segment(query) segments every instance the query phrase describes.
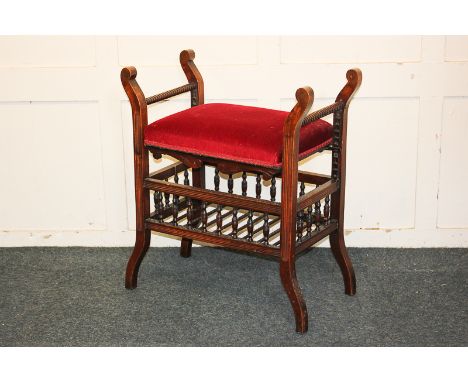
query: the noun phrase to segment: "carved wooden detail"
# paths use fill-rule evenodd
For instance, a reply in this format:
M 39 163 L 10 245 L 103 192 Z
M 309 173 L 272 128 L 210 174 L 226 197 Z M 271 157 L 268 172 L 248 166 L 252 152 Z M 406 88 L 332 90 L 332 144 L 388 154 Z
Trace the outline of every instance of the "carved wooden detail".
M 204 81 L 194 62 L 195 53 L 190 49 L 180 52 L 180 64 L 189 83 L 146 98 L 136 80 L 137 72 L 134 67 L 122 68 L 121 80 L 131 104 L 133 124 L 136 216 L 136 236 L 135 247 L 127 265 L 126 278 L 126 287 L 130 289 L 137 287 L 138 270 L 150 244 L 151 230 L 181 237 L 181 255 L 189 258 L 193 239 L 233 249 L 250 251 L 278 260 L 280 264 L 280 278 L 293 308 L 297 332 L 307 332 L 308 322 L 307 310 L 296 276 L 296 255 L 328 236 L 333 254 L 342 272 L 346 294 L 353 295 L 356 289 L 354 272 L 344 242 L 344 208 L 346 165 L 347 111 L 353 95 L 362 83 L 362 72 L 358 69 L 351 69 L 346 73 L 347 82 L 336 98 L 334 103 L 309 114 L 314 98 L 314 93 L 310 87 L 299 88 L 296 92 L 297 103 L 288 115 L 283 128 L 283 162 L 280 166 L 273 168 L 209 157 L 144 144 L 144 130 L 148 123 L 147 106 L 190 91 L 191 108 L 204 103 Z M 302 126 L 333 113 L 333 143 L 322 150 L 332 150 L 332 163 L 330 176 L 298 170 L 299 133 Z M 149 174 L 149 152 L 158 160 L 163 155 L 168 155 L 180 161 L 153 173 Z M 205 188 L 205 166 L 215 167 L 214 190 Z M 262 199 L 262 176 L 265 181 L 271 180 L 268 200 Z M 221 174 L 227 175 L 227 192 L 220 191 Z M 249 178 L 255 186 L 255 197 L 247 195 Z M 281 196 L 277 195 L 277 178 L 281 179 Z M 153 192 L 154 206 L 151 212 L 150 192 Z M 234 193 L 235 189 L 241 189 L 240 195 Z M 239 188 L 234 187 L 236 181 L 241 183 Z M 192 175 L 190 183 L 189 168 Z

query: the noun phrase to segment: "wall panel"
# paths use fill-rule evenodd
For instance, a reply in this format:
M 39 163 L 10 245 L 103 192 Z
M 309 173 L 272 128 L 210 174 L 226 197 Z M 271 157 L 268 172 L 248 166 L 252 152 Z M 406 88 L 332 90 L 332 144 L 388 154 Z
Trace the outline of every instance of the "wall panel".
M 95 66 L 95 37 L 61 36 L 4 36 L 0 38 L 0 67 L 12 67 L 16 68 L 20 67 L 84 67 Z
M 72 102 L 50 102 L 28 103 L 0 103 L 0 164 L 0 177 L 3 181 L 0 202 L 0 229 L 8 231 L 42 230 L 103 230 L 106 226 L 104 210 L 101 150 L 97 102 L 78 103 Z
M 437 226 L 441 228 L 468 228 L 468 152 L 467 148 L 468 136 L 468 97 L 454 97 L 444 99 L 440 156 L 440 172 L 438 202 L 438 213 Z
M 362 63 L 403 62 L 418 62 L 421 58 L 421 38 L 417 36 L 408 37 L 402 36 L 316 36 L 299 37 L 295 36 L 289 36 L 281 38 L 281 63 L 285 64 L 296 63 L 341 63 L 345 62 Z

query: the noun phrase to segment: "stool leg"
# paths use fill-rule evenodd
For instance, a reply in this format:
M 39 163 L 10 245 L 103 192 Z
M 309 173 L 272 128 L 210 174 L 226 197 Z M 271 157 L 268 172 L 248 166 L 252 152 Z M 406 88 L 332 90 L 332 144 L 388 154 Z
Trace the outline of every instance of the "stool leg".
M 148 249 L 150 244 L 151 234 L 151 230 L 145 230 L 143 231 L 137 232 L 135 246 L 131 256 L 127 264 L 126 272 L 125 285 L 126 289 L 133 289 L 137 287 L 137 281 L 139 268 L 142 261 Z
M 296 98 L 298 102 L 286 119 L 283 129 L 283 155 L 282 178 L 281 201 L 280 256 L 280 277 L 293 309 L 296 323 L 296 331 L 300 333 L 305 333 L 308 329 L 308 315 L 306 305 L 304 300 L 297 280 L 295 267 L 297 208 L 298 174 L 299 131 L 302 120 L 309 110 L 313 101 L 313 92 L 311 88 L 305 87 L 296 90 Z
M 356 291 L 356 280 L 354 270 L 346 248 L 344 240 L 343 233 L 338 231 L 334 231 L 330 236 L 330 243 L 331 249 L 336 260 L 341 270 L 343 276 L 345 289 L 345 294 L 350 295 L 355 295 Z
M 134 67 L 127 67 L 122 69 L 121 74 L 121 79 L 122 83 L 130 102 L 132 110 L 133 132 L 134 156 L 135 201 L 136 225 L 136 235 L 135 246 L 127 265 L 125 280 L 125 285 L 127 289 L 131 289 L 136 288 L 139 267 L 145 255 L 150 244 L 151 234 L 150 230 L 145 228 L 145 221 L 150 215 L 150 198 L 149 191 L 143 187 L 143 183 L 149 172 L 149 153 L 144 144 L 144 128 L 148 125 L 147 110 L 147 104 L 143 93 L 136 80 L 137 72 Z
M 183 238 L 182 237 L 180 251 L 180 256 L 187 258 L 191 256 L 192 241 L 191 239 Z
M 280 266 L 280 275 L 283 286 L 288 296 L 294 312 L 296 324 L 296 331 L 300 333 L 305 333 L 308 329 L 308 315 L 306 305 L 304 300 L 297 280 L 294 261 L 289 261 L 287 262 L 281 261 Z
M 151 231 L 145 228 L 145 221 L 150 215 L 150 211 L 149 190 L 145 190 L 143 187 L 143 181 L 148 172 L 148 154 L 147 150 L 143 150 L 142 160 L 135 160 L 135 189 L 136 211 L 136 235 L 135 246 L 127 265 L 125 281 L 125 287 L 128 289 L 133 289 L 137 287 L 137 282 L 139 267 L 149 247 L 151 238 Z
M 140 147 L 143 145 L 136 145 L 134 156 L 135 186 L 135 191 L 136 235 L 135 246 L 127 265 L 125 281 L 125 287 L 128 289 L 133 289 L 137 287 L 137 282 L 139 267 L 149 247 L 151 238 L 151 231 L 145 228 L 145 221 L 150 215 L 150 194 L 149 190 L 143 187 L 143 181 L 148 176 L 149 168 L 149 154 L 147 149 Z

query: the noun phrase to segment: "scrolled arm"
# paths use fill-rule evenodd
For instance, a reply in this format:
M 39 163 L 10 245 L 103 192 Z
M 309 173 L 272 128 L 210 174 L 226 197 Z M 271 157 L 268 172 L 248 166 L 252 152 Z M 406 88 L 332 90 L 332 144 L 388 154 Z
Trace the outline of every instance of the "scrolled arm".
M 353 68 L 348 70 L 346 74 L 347 82 L 336 98 L 336 102 L 340 101 L 344 103 L 346 108 L 347 107 L 352 97 L 359 88 L 362 82 L 362 71 L 358 68 Z

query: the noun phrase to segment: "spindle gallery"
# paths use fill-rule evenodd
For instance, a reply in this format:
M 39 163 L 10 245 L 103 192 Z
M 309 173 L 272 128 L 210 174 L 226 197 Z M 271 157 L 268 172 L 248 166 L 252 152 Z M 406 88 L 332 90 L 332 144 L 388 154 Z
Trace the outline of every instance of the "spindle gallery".
M 347 112 L 351 98 L 360 85 L 362 76 L 360 69 L 351 69 L 346 74 L 347 81 L 333 103 L 309 114 L 314 98 L 313 90 L 306 86 L 296 90 L 296 104 L 290 112 L 221 103 L 204 104 L 204 85 L 202 77 L 194 63 L 195 54 L 191 49 L 180 52 L 180 63 L 189 83 L 168 91 L 146 98 L 136 80 L 137 72 L 133 66 L 122 69 L 121 80 L 131 104 L 133 121 L 136 214 L 136 238 L 134 250 L 128 262 L 126 273 L 126 287 L 133 290 L 137 285 L 138 270 L 150 244 L 151 230 L 181 238 L 181 257 L 190 257 L 193 240 L 223 247 L 252 252 L 279 261 L 279 275 L 294 312 L 297 332 L 304 333 L 308 330 L 308 314 L 296 275 L 296 255 L 308 249 L 323 238 L 329 237 L 331 250 L 342 272 L 345 294 L 355 295 L 356 283 L 353 268 L 345 246 L 343 225 L 345 193 Z M 171 115 L 148 124 L 147 106 L 190 91 L 191 108 Z M 298 161 L 324 150 L 331 151 L 331 164 L 330 175 L 298 170 Z M 163 154 L 173 158 L 176 163 L 149 174 L 149 152 L 158 160 Z M 214 191 L 206 188 L 206 167 L 214 167 Z M 320 119 L 328 115 L 333 115 L 333 124 Z M 153 193 L 154 207 L 149 203 Z

